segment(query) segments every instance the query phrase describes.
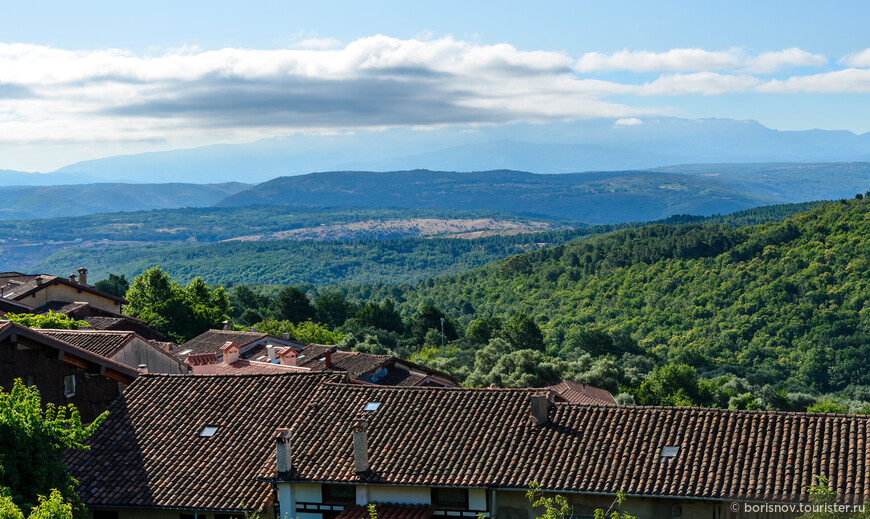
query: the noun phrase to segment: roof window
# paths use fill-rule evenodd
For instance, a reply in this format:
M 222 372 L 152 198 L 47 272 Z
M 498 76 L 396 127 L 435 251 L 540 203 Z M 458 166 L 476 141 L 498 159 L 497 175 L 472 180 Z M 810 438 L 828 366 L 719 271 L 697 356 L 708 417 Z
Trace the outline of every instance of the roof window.
M 379 407 L 381 405 L 380 402 L 367 402 L 364 408 L 364 411 L 376 411 Z
M 666 446 L 662 448 L 662 459 L 663 461 L 672 459 L 678 455 L 679 451 L 679 446 Z
M 201 432 L 199 437 L 212 437 L 216 432 L 218 428 L 217 426 L 205 426 Z
M 190 354 L 193 350 L 191 349 L 187 349 L 179 353 L 179 355 L 186 355 Z

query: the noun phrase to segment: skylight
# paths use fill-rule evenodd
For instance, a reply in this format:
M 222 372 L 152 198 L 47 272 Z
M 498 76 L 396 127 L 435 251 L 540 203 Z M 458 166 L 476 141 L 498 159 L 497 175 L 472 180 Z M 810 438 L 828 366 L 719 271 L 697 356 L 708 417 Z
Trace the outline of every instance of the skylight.
M 187 349 L 179 353 L 179 355 L 185 355 L 189 354 L 194 350 L 190 349 Z
M 378 409 L 381 404 L 379 403 L 381 402 L 370 402 L 365 405 L 364 410 L 365 411 L 374 411 Z
M 218 428 L 217 426 L 205 426 L 201 432 L 199 437 L 212 437 L 216 432 Z
M 679 446 L 666 446 L 662 448 L 662 459 L 671 459 L 677 456 L 679 450 Z

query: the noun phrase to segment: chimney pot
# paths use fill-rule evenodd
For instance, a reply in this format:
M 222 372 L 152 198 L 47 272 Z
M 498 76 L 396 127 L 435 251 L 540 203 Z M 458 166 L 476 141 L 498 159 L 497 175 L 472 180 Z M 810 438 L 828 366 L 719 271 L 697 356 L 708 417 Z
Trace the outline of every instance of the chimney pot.
M 531 414 L 537 425 L 542 425 L 548 422 L 548 400 L 546 394 L 536 394 L 531 396 Z
M 252 332 L 257 332 L 257 331 L 256 327 L 251 327 L 250 330 Z
M 277 359 L 276 349 L 273 345 L 269 344 L 266 347 L 267 357 L 268 355 L 268 359 L 271 363 Z
M 278 428 L 275 433 L 276 449 L 276 464 L 278 473 L 285 473 L 292 470 L 291 445 L 290 440 L 290 430 L 287 428 Z
M 138 370 L 144 374 L 148 374 L 148 369 L 146 364 L 139 364 L 138 366 Z
M 282 338 L 289 341 L 290 340 L 290 336 L 289 332 L 285 332 L 282 334 Z
M 282 365 L 297 366 L 297 359 L 298 353 L 292 348 L 287 347 L 278 354 L 278 357 L 280 358 L 280 362 Z
M 225 323 L 223 327 L 223 330 L 227 331 L 231 330 L 231 327 L 229 323 Z
M 233 341 L 228 341 L 221 347 L 222 357 L 222 364 L 227 365 L 231 364 L 239 360 L 239 354 L 240 350 Z
M 331 351 L 332 350 L 327 350 L 324 355 L 324 367 L 328 367 L 332 366 Z
M 366 432 L 367 424 L 363 421 L 357 421 L 352 426 L 353 448 L 355 468 L 357 473 L 363 473 L 368 471 L 370 467 L 369 465 L 367 436 Z
M 68 276 L 68 280 L 71 282 L 75 283 L 76 281 L 76 274 L 73 273 Z
M 80 267 L 77 271 L 79 275 L 78 277 L 79 279 L 79 283 L 83 285 L 87 285 L 87 271 L 84 267 Z

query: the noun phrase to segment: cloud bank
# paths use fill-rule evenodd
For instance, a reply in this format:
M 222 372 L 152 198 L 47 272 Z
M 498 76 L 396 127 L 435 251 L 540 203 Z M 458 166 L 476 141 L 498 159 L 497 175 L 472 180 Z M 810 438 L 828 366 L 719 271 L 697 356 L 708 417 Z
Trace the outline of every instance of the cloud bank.
M 667 107 L 667 96 L 731 94 L 870 93 L 870 49 L 839 59 L 837 69 L 790 75 L 786 72 L 833 66 L 825 56 L 794 48 L 751 54 L 743 50 L 674 49 L 660 53 L 624 50 L 610 54 L 591 52 L 576 58 L 561 52 L 520 50 L 508 44 L 484 45 L 449 38 L 402 40 L 380 35 L 354 41 L 344 46 L 332 39 L 306 39 L 279 50 L 238 49 L 205 50 L 193 47 L 143 55 L 120 49 L 81 51 L 26 44 L 0 43 L 0 131 L 7 142 L 143 142 L 159 140 L 181 142 L 193 135 L 221 138 L 255 137 L 283 132 L 395 127 L 426 127 L 455 124 L 492 124 L 604 117 L 635 125 L 645 115 L 666 113 L 666 108 L 632 106 L 631 99 L 658 95 Z M 613 72 L 620 72 L 620 81 L 612 79 Z

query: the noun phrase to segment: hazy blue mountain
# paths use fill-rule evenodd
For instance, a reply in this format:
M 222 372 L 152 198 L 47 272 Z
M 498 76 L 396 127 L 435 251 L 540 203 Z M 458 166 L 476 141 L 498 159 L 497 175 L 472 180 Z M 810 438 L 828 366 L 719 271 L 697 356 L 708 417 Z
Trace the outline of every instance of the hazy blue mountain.
M 76 216 L 107 212 L 209 206 L 231 194 L 247 189 L 251 185 L 238 183 L 208 184 L 192 184 L 168 183 L 164 184 L 101 184 L 42 186 L 12 186 L 3 188 L 4 205 L 0 210 L 0 220 Z
M 45 186 L 88 183 L 97 181 L 98 178 L 90 175 L 77 173 L 32 173 L 10 170 L 0 170 L 0 186 Z
M 776 131 L 755 122 L 724 119 L 691 120 L 672 118 L 650 118 L 637 125 L 618 125 L 612 118 L 543 124 L 520 123 L 500 126 L 450 127 L 422 130 L 398 128 L 381 131 L 359 131 L 328 135 L 298 134 L 279 139 L 267 139 L 247 144 L 217 145 L 198 148 L 113 157 L 76 163 L 60 169 L 57 173 L 88 175 L 112 181 L 163 182 L 180 181 L 206 183 L 229 181 L 258 182 L 281 176 L 299 175 L 315 171 L 357 170 L 408 170 L 418 168 L 465 171 L 498 169 L 502 168 L 547 173 L 600 170 L 641 169 L 685 163 L 765 162 L 840 162 L 866 160 L 870 153 L 870 134 L 857 135 L 846 131 Z
M 522 214 L 541 215 L 590 223 L 605 223 L 655 220 L 677 214 L 707 215 L 730 212 L 773 202 L 771 200 L 732 190 L 706 177 L 642 171 L 606 172 L 546 175 L 506 170 L 466 173 L 415 170 L 380 173 L 372 172 L 332 172 L 277 178 L 231 196 L 215 205 L 222 207 L 253 205 L 289 205 L 456 209 L 509 211 Z

